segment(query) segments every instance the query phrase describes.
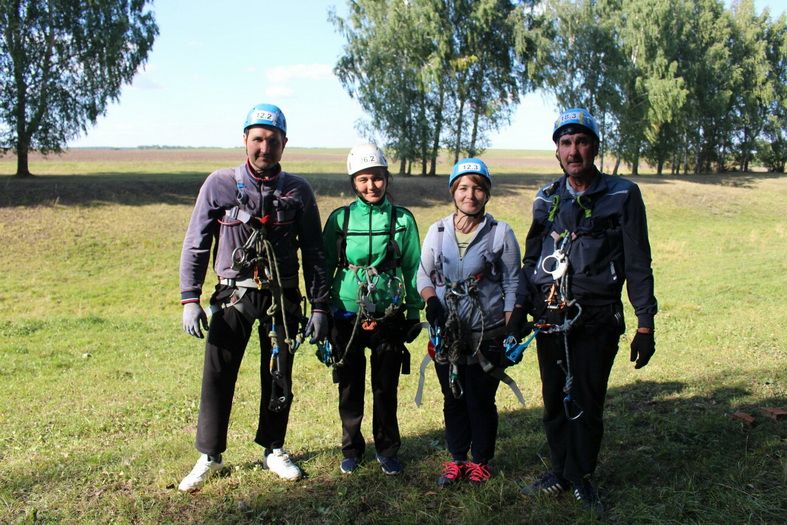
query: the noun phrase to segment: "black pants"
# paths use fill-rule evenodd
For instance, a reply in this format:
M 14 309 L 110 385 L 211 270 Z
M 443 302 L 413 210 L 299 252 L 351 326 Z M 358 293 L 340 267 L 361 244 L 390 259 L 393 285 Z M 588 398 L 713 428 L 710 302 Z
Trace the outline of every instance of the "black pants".
M 361 430 L 364 410 L 366 360 L 365 349 L 370 347 L 371 386 L 373 401 L 372 431 L 376 453 L 386 457 L 393 457 L 397 455 L 401 445 L 401 439 L 397 416 L 399 376 L 406 350 L 399 334 L 398 321 L 394 318 L 383 327 L 379 326 L 373 331 L 365 331 L 359 326 L 350 348 L 346 350 L 343 360 L 344 365 L 336 369 L 339 398 L 339 413 L 342 424 L 342 452 L 344 456 L 362 458 L 365 451 L 365 440 Z M 344 348 L 352 332 L 353 324 L 352 320 L 336 320 L 332 335 L 333 343 L 339 348 Z
M 618 348 L 619 337 L 623 331 L 622 308 L 619 304 L 599 307 L 585 306 L 580 320 L 572 327 L 568 337 L 570 371 L 573 375 L 570 401 L 566 405 L 566 395 L 563 390 L 566 382 L 566 357 L 563 334 L 537 335 L 537 348 L 544 406 L 543 423 L 549 447 L 553 470 L 575 484 L 595 471 L 603 434 L 603 412 L 609 376 Z
M 211 319 L 206 342 L 199 417 L 195 447 L 204 454 L 217 454 L 226 450 L 228 427 L 237 376 L 254 323 L 248 319 L 235 307 L 229 307 L 216 312 Z M 288 386 L 285 394 L 288 400 L 280 411 L 271 411 L 269 407 L 272 389 L 270 368 L 271 346 L 269 335 L 272 319 L 265 314 L 271 303 L 271 294 L 266 290 L 249 289 L 240 301 L 245 309 L 261 321 L 258 326 L 261 350 L 260 378 L 261 394 L 258 425 L 255 442 L 266 448 L 278 448 L 283 446 L 286 433 L 292 396 L 292 356 L 284 343 L 284 332 L 280 312 L 276 316 L 278 339 L 280 343 L 279 362 Z M 286 316 L 291 337 L 295 335 L 299 324 L 294 312 Z M 225 287 L 219 287 L 211 301 L 220 301 L 232 290 Z M 292 304 L 299 304 L 299 291 L 287 289 L 286 294 Z
M 443 408 L 445 427 L 445 437 L 448 450 L 455 461 L 465 461 L 470 451 L 474 462 L 479 463 L 488 463 L 494 456 L 498 426 L 498 414 L 495 399 L 500 380 L 484 372 L 479 363 L 458 365 L 459 381 L 464 393 L 458 400 L 453 396 L 449 384 L 449 364 L 434 364 L 440 382 L 444 400 Z M 499 341 L 484 342 L 482 352 L 493 365 L 498 366 L 501 360 L 501 347 Z

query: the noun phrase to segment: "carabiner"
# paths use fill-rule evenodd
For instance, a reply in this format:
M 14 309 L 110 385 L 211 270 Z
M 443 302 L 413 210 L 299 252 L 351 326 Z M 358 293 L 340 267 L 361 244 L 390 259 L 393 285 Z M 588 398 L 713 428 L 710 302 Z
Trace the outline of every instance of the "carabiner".
M 543 258 L 541 266 L 544 272 L 552 276 L 553 280 L 557 281 L 564 276 L 568 268 L 568 260 L 564 253 L 559 249 L 553 253 Z M 547 262 L 554 259 L 554 268 L 550 270 L 547 266 Z
M 574 421 L 578 419 L 583 415 L 584 411 L 580 405 L 575 401 L 573 399 L 570 392 L 563 399 L 564 412 L 566 416 L 569 421 Z M 571 415 L 571 408 L 572 406 L 578 409 L 578 413 L 574 416 Z
M 332 346 L 330 342 L 326 339 L 322 339 L 317 342 L 317 346 L 316 355 L 319 361 L 327 366 L 331 366 L 334 362 L 332 351 Z

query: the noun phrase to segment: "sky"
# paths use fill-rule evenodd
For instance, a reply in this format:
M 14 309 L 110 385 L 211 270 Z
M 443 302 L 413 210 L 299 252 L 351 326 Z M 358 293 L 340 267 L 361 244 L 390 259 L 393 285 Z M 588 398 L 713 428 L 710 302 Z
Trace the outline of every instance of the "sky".
M 356 130 L 356 123 L 365 117 L 358 103 L 348 95 L 332 71 L 345 43 L 328 19 L 328 11 L 334 5 L 339 15 L 346 13 L 346 0 L 264 0 L 250 1 L 228 0 L 155 0 L 152 6 L 160 31 L 147 61 L 130 84 L 123 87 L 120 97 L 86 134 L 69 143 L 69 147 L 134 147 L 141 146 L 238 147 L 242 145 L 242 127 L 247 111 L 258 102 L 278 104 L 287 118 L 289 147 L 350 147 L 365 140 Z M 541 91 L 525 95 L 514 112 L 511 124 L 490 136 L 490 147 L 510 149 L 551 149 L 551 125 L 558 111 L 555 99 Z M 757 12 L 768 6 L 773 18 L 786 10 L 787 0 L 755 0 Z

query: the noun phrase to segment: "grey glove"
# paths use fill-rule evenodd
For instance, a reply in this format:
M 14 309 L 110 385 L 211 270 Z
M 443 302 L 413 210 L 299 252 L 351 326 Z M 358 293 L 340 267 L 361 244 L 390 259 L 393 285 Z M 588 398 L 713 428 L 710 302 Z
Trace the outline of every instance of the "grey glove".
M 207 315 L 198 302 L 184 304 L 183 315 L 183 330 L 188 334 L 201 339 L 204 338 L 202 330 L 203 328 L 206 332 L 208 328 Z
M 304 331 L 304 337 L 312 336 L 309 340 L 310 344 L 315 344 L 319 341 L 327 337 L 329 329 L 329 322 L 328 315 L 323 311 L 314 309 Z

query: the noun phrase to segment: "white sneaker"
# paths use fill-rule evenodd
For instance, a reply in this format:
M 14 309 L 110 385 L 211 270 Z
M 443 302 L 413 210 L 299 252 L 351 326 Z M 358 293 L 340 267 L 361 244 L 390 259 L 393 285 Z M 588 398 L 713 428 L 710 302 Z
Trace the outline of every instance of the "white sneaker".
M 288 454 L 282 449 L 273 449 L 273 452 L 264 457 L 263 467 L 270 470 L 276 474 L 281 478 L 290 481 L 298 480 L 302 477 L 302 473 L 298 466 L 291 461 Z
M 191 471 L 179 484 L 179 490 L 185 492 L 192 492 L 200 489 L 209 478 L 216 472 L 220 471 L 225 465 L 221 462 L 209 460 L 207 454 L 202 454 Z

